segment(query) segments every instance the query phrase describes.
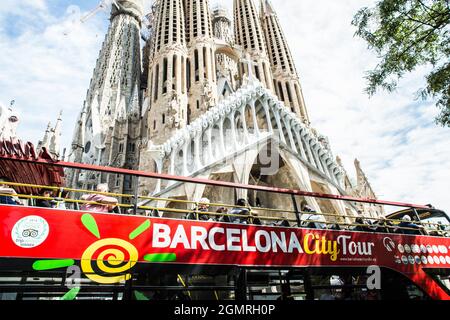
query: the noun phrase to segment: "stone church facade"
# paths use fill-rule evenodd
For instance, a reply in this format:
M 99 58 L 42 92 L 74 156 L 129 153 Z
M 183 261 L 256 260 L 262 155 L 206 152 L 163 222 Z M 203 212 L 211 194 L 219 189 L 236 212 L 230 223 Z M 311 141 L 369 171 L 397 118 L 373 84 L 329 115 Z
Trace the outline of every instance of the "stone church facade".
M 328 139 L 312 127 L 308 113 L 298 73 L 278 16 L 269 0 L 263 0 L 258 9 L 253 0 L 234 0 L 233 19 L 223 7 L 210 8 L 209 0 L 156 0 L 143 25 L 144 12 L 141 0 L 118 0 L 111 13 L 111 22 L 97 61 L 86 99 L 78 119 L 69 156 L 70 161 L 247 184 L 298 189 L 306 191 L 374 198 L 374 193 L 358 161 L 356 161 L 357 183 L 352 182 L 338 158 L 333 155 Z M 136 188 L 141 195 L 193 201 L 206 197 L 214 203 L 234 203 L 237 198 L 246 198 L 254 206 L 282 209 L 293 209 L 290 200 L 280 195 L 251 192 L 164 181 L 73 171 L 67 176 L 72 187 L 92 189 L 98 183 L 107 182 L 112 192 L 134 194 Z M 383 207 L 329 200 L 303 198 L 315 211 L 343 215 L 355 216 L 359 210 L 370 216 L 382 215 Z M 160 206 L 183 208 L 175 202 L 160 202 Z M 141 45 L 141 30 L 146 29 L 145 45 Z

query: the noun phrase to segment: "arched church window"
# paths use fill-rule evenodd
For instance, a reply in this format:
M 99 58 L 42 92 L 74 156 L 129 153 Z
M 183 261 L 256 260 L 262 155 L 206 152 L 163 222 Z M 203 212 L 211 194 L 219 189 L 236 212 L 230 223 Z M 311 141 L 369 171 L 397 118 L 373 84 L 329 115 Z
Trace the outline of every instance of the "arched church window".
M 283 91 L 283 87 L 281 82 L 278 83 L 279 92 L 279 96 L 282 101 L 285 101 L 284 93 Z
M 86 154 L 89 153 L 89 152 L 91 148 L 91 143 L 92 142 L 88 141 L 85 146 L 84 151 Z
M 289 102 L 291 103 L 293 102 L 291 90 L 290 85 L 289 83 L 286 83 L 286 88 L 288 96 Z
M 199 81 L 199 57 L 198 50 L 195 50 L 194 53 L 194 65 L 195 81 Z
M 166 94 L 167 92 L 167 88 L 168 70 L 168 59 L 166 58 L 164 58 L 163 63 L 163 94 Z
M 177 55 L 175 55 L 173 56 L 172 69 L 172 89 L 174 90 L 178 89 L 176 88 L 177 82 L 176 76 L 177 74 Z
M 203 63 L 204 79 L 208 79 L 209 77 L 207 57 L 207 51 L 206 47 L 203 47 Z
M 155 69 L 154 87 L 155 91 L 154 92 L 154 101 L 156 102 L 158 98 L 159 84 L 159 64 L 158 64 Z
M 186 77 L 187 89 L 189 92 L 191 85 L 191 63 L 190 59 L 187 59 L 186 62 Z

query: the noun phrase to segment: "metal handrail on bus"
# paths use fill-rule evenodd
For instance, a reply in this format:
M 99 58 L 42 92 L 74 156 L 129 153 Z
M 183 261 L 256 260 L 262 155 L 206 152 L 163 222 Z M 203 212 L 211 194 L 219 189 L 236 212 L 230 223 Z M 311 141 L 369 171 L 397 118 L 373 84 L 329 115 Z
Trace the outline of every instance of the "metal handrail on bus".
M 360 198 L 348 196 L 344 196 L 303 191 L 292 189 L 280 188 L 252 185 L 248 185 L 231 182 L 218 181 L 212 180 L 172 175 L 152 172 L 147 172 L 128 169 L 107 167 L 95 165 L 76 163 L 61 161 L 53 161 L 42 159 L 21 158 L 13 156 L 8 156 L 0 154 L 0 160 L 21 162 L 39 164 L 46 166 L 91 171 L 127 175 L 137 177 L 149 178 L 161 180 L 168 180 L 196 184 L 242 189 L 291 195 L 344 201 L 401 207 L 423 209 L 430 209 L 425 205 L 421 205 L 388 201 L 366 198 Z
M 294 211 L 269 208 L 246 206 L 231 205 L 222 203 L 206 203 L 184 200 L 143 196 L 138 195 L 136 200 L 141 199 L 166 202 L 172 202 L 195 205 L 195 208 L 191 210 L 185 209 L 166 208 L 147 206 L 138 206 L 137 209 L 143 211 L 161 212 L 185 215 L 195 213 L 198 221 L 198 215 L 205 215 L 215 217 L 243 218 L 252 224 L 257 218 L 261 221 L 276 221 L 280 222 L 285 221 L 289 223 L 297 223 L 297 227 L 302 227 L 302 223 L 315 223 L 331 227 L 334 225 L 341 227 L 345 226 L 350 230 L 351 227 L 382 228 L 395 231 L 401 230 L 418 231 L 417 229 L 392 225 L 388 223 L 401 223 L 402 220 L 359 216 L 343 215 L 328 213 Z M 39 185 L 8 182 L 9 186 L 38 188 L 42 189 L 58 191 L 59 197 L 46 197 L 33 195 L 15 194 L 14 197 L 25 199 L 36 199 L 77 204 L 104 205 L 100 202 L 72 199 L 62 199 L 61 196 L 64 191 L 79 193 L 99 194 L 112 197 L 136 198 L 135 195 L 104 192 L 99 192 L 91 190 L 78 189 Z M 299 223 L 298 219 L 293 219 L 285 217 L 277 217 L 254 215 L 254 211 L 262 211 L 292 214 L 322 216 L 325 220 L 304 220 Z M 249 214 L 237 214 L 200 211 L 198 209 L 200 205 L 207 205 L 210 207 L 218 207 L 247 209 Z M 374 225 L 354 223 L 348 223 L 344 221 L 336 222 L 326 221 L 325 217 L 346 218 L 354 219 L 359 218 L 369 221 L 383 222 Z M 414 221 L 415 224 L 424 228 L 426 224 L 428 227 L 435 226 L 435 231 L 440 232 L 441 224 L 417 221 Z M 135 205 L 117 203 L 116 207 L 127 209 L 132 209 Z M 11 194 L 0 194 L 0 196 L 11 196 Z
M 114 193 L 102 193 L 91 190 L 83 190 L 68 188 L 24 184 L 8 182 L 8 185 L 12 185 L 59 190 L 61 195 L 63 191 L 88 193 L 93 194 L 101 194 L 116 197 L 128 198 L 134 200 L 134 205 L 124 204 L 116 204 L 120 208 L 132 209 L 132 213 L 137 214 L 138 210 L 154 211 L 180 213 L 190 213 L 220 216 L 239 216 L 246 219 L 254 219 L 296 222 L 299 227 L 302 225 L 301 215 L 307 214 L 321 216 L 326 220 L 325 217 L 334 217 L 344 221 L 335 222 L 327 221 L 313 221 L 308 218 L 307 222 L 315 222 L 327 225 L 337 224 L 338 225 L 373 227 L 375 225 L 348 223 L 345 222 L 345 218 L 355 219 L 360 217 L 366 221 L 379 221 L 379 218 L 374 218 L 370 217 L 314 212 L 301 212 L 297 207 L 295 196 L 311 197 L 344 201 L 355 202 L 402 207 L 406 207 L 414 209 L 430 209 L 429 206 L 418 205 L 388 201 L 327 194 L 288 189 L 251 185 L 245 185 L 236 183 L 177 176 L 117 168 L 106 167 L 94 165 L 47 160 L 41 159 L 35 160 L 27 158 L 20 158 L 13 156 L 0 155 L 0 160 L 24 162 L 32 163 L 47 166 L 126 175 L 137 177 L 149 178 L 215 186 L 275 193 L 282 194 L 291 195 L 295 211 L 245 206 L 247 207 L 240 207 L 236 205 L 220 204 L 214 204 L 208 203 L 209 206 L 213 206 L 229 208 L 244 208 L 249 210 L 249 215 L 235 215 L 227 213 L 202 212 L 197 210 L 200 203 L 192 201 L 144 196 Z M 190 204 L 196 207 L 192 210 L 187 210 L 141 206 L 137 205 L 139 199 L 154 201 L 176 202 Z M 254 211 L 278 212 L 288 214 L 294 214 L 296 219 L 289 219 L 285 217 L 269 217 L 253 215 Z M 56 199 L 59 201 L 78 204 L 93 204 L 102 205 L 102 203 L 92 202 L 83 200 L 63 199 Z M 403 220 L 388 219 L 384 219 L 384 226 L 377 225 L 382 228 L 393 228 L 400 229 L 405 227 L 395 226 L 388 226 L 387 223 L 399 223 Z M 434 225 L 438 227 L 436 231 L 441 231 L 441 225 L 430 223 L 423 223 L 420 221 L 414 221 L 415 225 L 420 225 L 421 227 Z M 37 198 L 40 196 L 20 195 L 24 198 Z M 54 200 L 57 198 L 43 198 L 47 200 Z

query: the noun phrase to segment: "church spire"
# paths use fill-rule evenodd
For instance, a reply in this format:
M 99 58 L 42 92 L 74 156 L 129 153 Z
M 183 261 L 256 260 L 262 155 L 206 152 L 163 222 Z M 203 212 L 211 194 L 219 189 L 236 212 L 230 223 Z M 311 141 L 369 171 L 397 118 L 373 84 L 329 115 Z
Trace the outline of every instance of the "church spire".
M 42 148 L 44 148 L 48 149 L 50 144 L 51 124 L 51 122 L 48 122 L 47 128 L 44 134 L 43 140 L 38 143 L 38 151 L 42 150 Z
M 305 123 L 309 124 L 309 118 L 305 104 L 299 78 L 297 73 L 292 55 L 277 15 L 270 1 L 268 0 L 261 0 L 261 18 L 274 77 L 275 92 L 281 101 L 301 118 Z
M 235 39 L 237 44 L 243 47 L 244 51 L 244 56 L 249 56 L 254 62 L 254 66 L 251 66 L 251 64 L 241 63 L 240 68 L 241 75 L 245 74 L 249 74 L 248 68 L 253 68 L 253 73 L 260 82 L 267 88 L 273 91 L 273 82 L 269 59 L 267 55 L 266 45 L 262 28 L 256 7 L 253 0 L 234 0 Z
M 188 67 L 190 70 L 188 79 L 189 107 L 190 121 L 192 121 L 212 107 L 217 103 L 217 90 L 216 67 L 214 48 L 215 49 L 209 0 L 185 0 L 186 28 L 186 34 L 189 52 Z
M 61 146 L 60 145 L 61 135 L 62 115 L 62 111 L 61 111 L 57 120 L 54 128 L 51 132 L 51 135 L 49 143 L 49 150 L 50 154 L 54 156 L 55 159 L 59 159 L 60 155 L 60 150 Z
M 161 142 L 169 136 L 173 130 L 185 125 L 187 121 L 187 85 L 186 81 L 187 63 L 187 54 L 185 26 L 185 14 L 182 0 L 159 0 L 156 12 L 157 19 L 153 42 L 153 48 L 150 63 L 149 77 L 148 84 L 149 82 L 150 111 L 146 116 L 149 139 L 157 143 Z
M 111 10 L 109 27 L 100 51 L 84 104 L 76 125 L 70 155 L 70 160 L 76 162 L 104 165 L 109 165 L 111 161 L 110 156 L 114 153 L 113 149 L 133 143 L 136 137 L 140 136 L 140 126 L 128 126 L 128 121 L 135 116 L 134 112 L 142 110 L 134 105 L 136 93 L 135 87 L 140 89 L 142 68 L 141 63 L 141 21 L 143 14 L 143 0 L 115 0 Z M 87 188 L 97 183 L 106 182 L 104 176 L 98 175 L 90 176 L 74 174 L 68 182 L 79 188 Z M 52 148 L 59 155 L 59 137 L 58 128 L 56 128 Z M 115 187 L 115 191 L 123 193 L 122 185 L 115 183 L 115 178 L 108 179 L 111 190 Z M 136 168 L 135 154 L 129 153 L 127 166 Z M 119 107 L 122 112 L 122 117 L 118 119 Z M 116 135 L 111 134 L 111 128 L 115 129 Z

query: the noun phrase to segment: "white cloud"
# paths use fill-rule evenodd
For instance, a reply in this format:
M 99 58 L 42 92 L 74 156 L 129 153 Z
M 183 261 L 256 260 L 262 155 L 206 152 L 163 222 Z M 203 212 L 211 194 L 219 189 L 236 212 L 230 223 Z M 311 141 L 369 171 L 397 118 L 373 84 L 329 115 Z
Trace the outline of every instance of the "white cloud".
M 78 23 L 81 13 L 74 7 L 69 7 L 63 16 L 55 16 L 48 8 L 45 1 L 38 1 L 32 0 L 22 1 L 14 5 L 8 0 L 0 10 L 0 100 L 4 102 L 14 99 L 21 118 L 19 133 L 22 138 L 36 143 L 42 137 L 48 121 L 55 122 L 60 110 L 64 111 L 63 141 L 67 147 L 70 143 L 76 116 L 81 108 L 105 31 L 105 20 L 108 15 L 101 15 L 94 17 L 84 24 Z M 12 16 L 24 25 L 22 32 L 18 35 L 12 37 L 3 27 L 6 20 Z
M 381 198 L 416 203 L 431 203 L 450 212 L 450 201 L 447 194 L 450 189 L 450 129 L 437 127 L 432 123 L 437 111 L 432 102 L 414 101 L 415 92 L 426 84 L 423 79 L 426 69 L 419 70 L 403 79 L 397 92 L 392 95 L 382 92 L 370 99 L 362 92 L 366 84 L 363 78 L 364 72 L 376 66 L 377 58 L 367 50 L 366 45 L 362 40 L 353 37 L 355 30 L 351 25 L 352 17 L 359 8 L 374 5 L 374 1 L 314 1 L 310 0 L 296 1 L 273 0 L 273 3 L 279 15 L 299 69 L 310 115 L 314 126 L 321 132 L 329 136 L 334 153 L 341 156 L 348 171 L 352 171 L 354 157 L 360 159 L 373 187 Z
M 437 110 L 432 103 L 424 103 L 413 100 L 415 91 L 424 85 L 423 69 L 402 80 L 399 90 L 393 94 L 379 93 L 370 100 L 363 92 L 365 85 L 364 72 L 377 64 L 377 58 L 368 51 L 363 41 L 353 37 L 355 30 L 350 23 L 355 12 L 361 7 L 374 5 L 375 0 L 321 0 L 271 0 L 281 20 L 300 73 L 304 92 L 313 125 L 322 133 L 329 136 L 335 154 L 341 156 L 349 173 L 353 173 L 353 158 L 359 158 L 375 190 L 382 199 L 421 203 L 431 203 L 450 212 L 450 198 L 447 194 L 450 190 L 450 130 L 434 126 L 432 122 Z M 20 131 L 21 137 L 35 142 L 41 137 L 48 121 L 56 118 L 59 109 L 65 109 L 63 141 L 69 147 L 75 119 L 82 105 L 104 34 L 107 15 L 102 13 L 93 18 L 86 25 L 75 25 L 73 31 L 66 36 L 67 31 L 72 29 L 74 19 L 70 11 L 63 17 L 55 16 L 44 1 L 27 0 L 23 1 L 8 0 L 1 3 L 0 15 L 0 100 L 5 102 L 14 98 L 23 116 Z M 23 30 L 28 30 L 17 38 L 7 37 L 5 19 L 12 14 L 22 19 Z M 231 7 L 233 1 L 215 1 Z M 82 3 L 74 0 L 73 4 Z

